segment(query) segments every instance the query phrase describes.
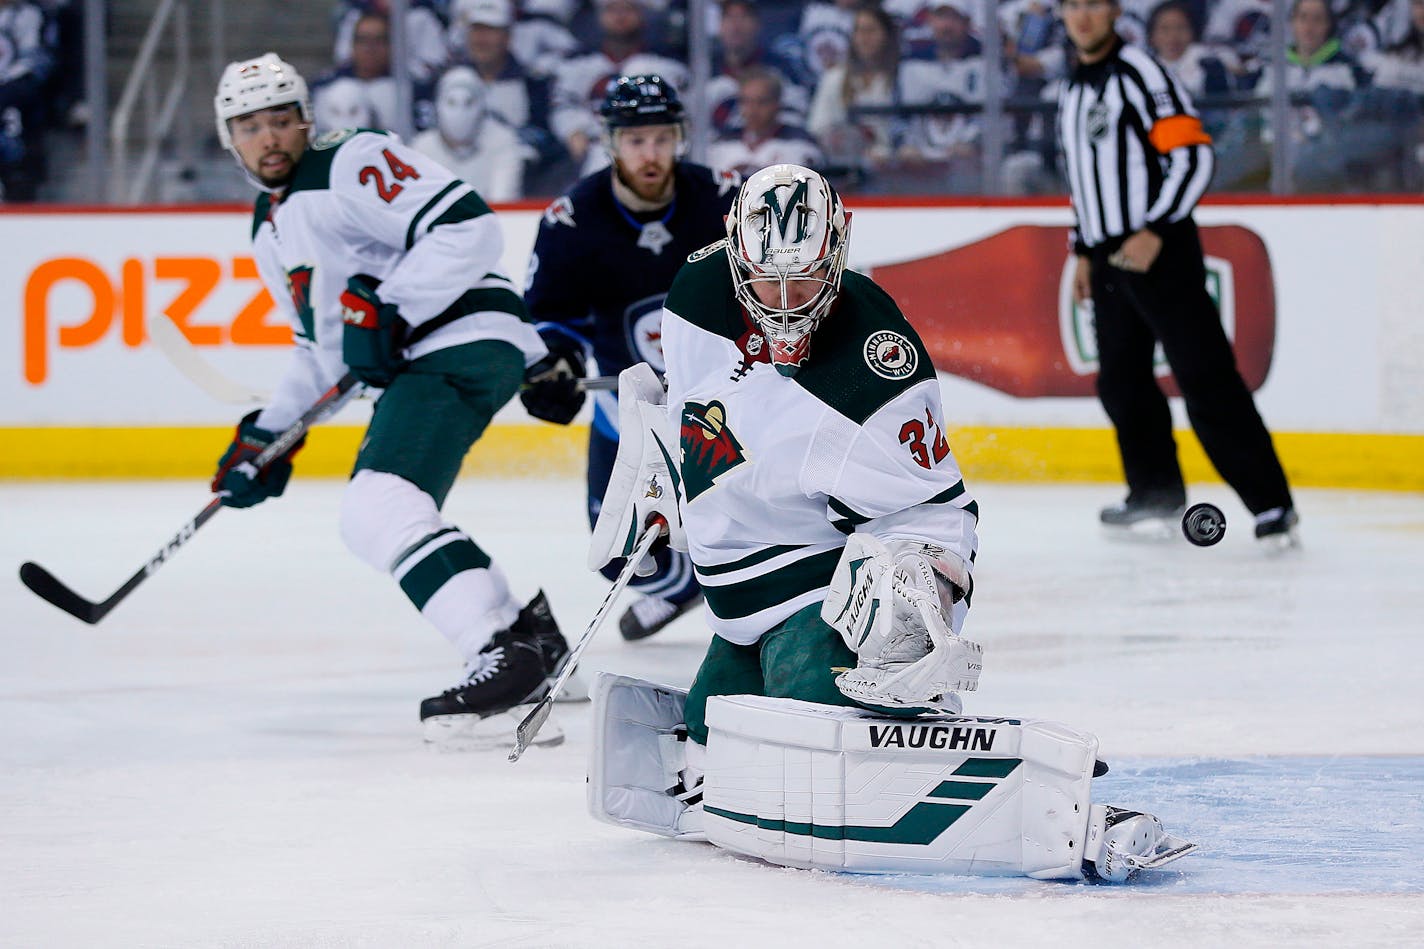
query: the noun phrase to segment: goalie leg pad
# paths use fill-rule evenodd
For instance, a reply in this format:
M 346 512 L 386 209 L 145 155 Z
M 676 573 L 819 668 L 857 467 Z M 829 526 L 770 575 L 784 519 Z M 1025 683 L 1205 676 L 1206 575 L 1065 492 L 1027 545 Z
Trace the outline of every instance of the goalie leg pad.
M 719 846 L 779 865 L 861 872 L 899 872 L 1029 876 L 1044 879 L 1081 879 L 1097 739 L 1055 722 L 991 718 L 936 716 L 908 720 L 887 718 L 859 710 L 757 696 L 715 696 L 707 702 L 708 738 L 702 821 L 708 840 Z
M 688 762 L 695 766 L 699 747 L 687 741 L 684 720 L 685 691 L 625 676 L 605 674 L 598 676 L 593 691 L 593 740 L 589 770 L 588 804 L 591 815 L 601 821 L 665 836 L 701 840 L 697 788 L 687 788 L 686 783 L 697 783 Z

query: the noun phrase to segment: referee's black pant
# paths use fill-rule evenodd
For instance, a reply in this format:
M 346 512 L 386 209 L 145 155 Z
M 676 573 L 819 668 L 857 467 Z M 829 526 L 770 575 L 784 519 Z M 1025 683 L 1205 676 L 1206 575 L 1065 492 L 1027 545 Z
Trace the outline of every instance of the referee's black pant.
M 1163 236 L 1163 246 L 1151 269 L 1145 274 L 1126 272 L 1106 262 L 1122 244 L 1118 238 L 1091 250 L 1091 279 L 1100 367 L 1097 383 L 1098 395 L 1115 428 L 1131 501 L 1184 503 L 1186 495 L 1174 439 L 1169 404 L 1156 379 L 1153 363 L 1154 346 L 1159 341 L 1183 396 L 1190 423 L 1213 465 L 1253 514 L 1292 504 L 1289 488 L 1269 434 L 1238 369 L 1217 308 L 1206 288 L 1203 254 L 1195 222 L 1189 219 L 1170 226 Z

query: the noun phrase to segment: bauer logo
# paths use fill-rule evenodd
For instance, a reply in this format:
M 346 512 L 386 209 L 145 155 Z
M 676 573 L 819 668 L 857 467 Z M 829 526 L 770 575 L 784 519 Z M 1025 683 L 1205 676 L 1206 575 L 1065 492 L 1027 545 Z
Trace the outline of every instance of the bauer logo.
M 993 728 L 953 725 L 901 725 L 897 724 L 875 725 L 868 725 L 869 747 L 876 749 L 923 749 L 959 751 L 992 751 L 997 732 Z

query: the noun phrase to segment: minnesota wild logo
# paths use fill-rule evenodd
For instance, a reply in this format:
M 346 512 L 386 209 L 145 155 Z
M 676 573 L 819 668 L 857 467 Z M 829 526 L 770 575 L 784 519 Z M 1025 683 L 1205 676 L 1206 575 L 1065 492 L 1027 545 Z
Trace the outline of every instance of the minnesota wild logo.
M 685 403 L 681 419 L 680 439 L 682 459 L 681 465 L 686 499 L 690 502 L 716 484 L 721 477 L 747 460 L 744 450 L 726 423 L 726 409 L 720 401 L 713 401 L 704 405 L 690 401 Z
M 287 273 L 287 284 L 290 297 L 302 324 L 306 338 L 315 340 L 313 309 L 311 301 L 311 283 L 313 271 L 312 266 L 298 266 Z

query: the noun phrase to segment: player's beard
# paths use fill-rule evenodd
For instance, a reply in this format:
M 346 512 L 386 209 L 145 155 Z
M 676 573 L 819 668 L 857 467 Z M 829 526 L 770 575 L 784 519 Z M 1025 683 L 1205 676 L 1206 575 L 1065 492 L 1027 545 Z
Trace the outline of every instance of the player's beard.
M 265 188 L 277 190 L 287 186 L 293 179 L 300 156 L 286 152 L 278 151 L 262 156 L 265 159 L 279 154 L 288 160 L 280 172 L 266 172 L 260 162 L 257 169 L 252 172 Z
M 670 161 L 665 165 L 655 162 L 647 162 L 641 165 L 630 174 L 621 161 L 615 160 L 614 166 L 620 182 L 629 189 L 641 200 L 654 205 L 665 204 L 672 196 L 672 184 L 674 163 Z M 660 172 L 655 181 L 646 173 L 655 169 Z

